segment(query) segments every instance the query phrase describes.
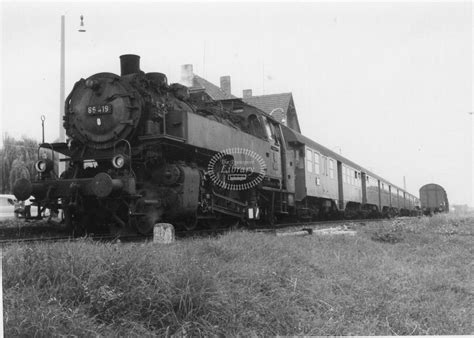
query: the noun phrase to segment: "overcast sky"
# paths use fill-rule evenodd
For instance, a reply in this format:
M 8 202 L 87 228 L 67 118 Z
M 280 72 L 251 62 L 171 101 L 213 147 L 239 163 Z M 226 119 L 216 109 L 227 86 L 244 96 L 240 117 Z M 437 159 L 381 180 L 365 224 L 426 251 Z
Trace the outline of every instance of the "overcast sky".
M 451 203 L 472 204 L 473 178 L 473 125 L 472 76 L 472 3 L 462 2 L 298 3 L 169 3 L 107 2 L 87 3 L 5 2 L 1 4 L 2 39 L 1 44 L 1 130 L 19 138 L 22 134 L 41 140 L 40 115 L 46 115 L 46 139 L 52 141 L 58 136 L 60 48 L 60 15 L 66 14 L 66 93 L 70 92 L 75 81 L 99 72 L 120 73 L 119 54 L 133 53 L 141 56 L 141 68 L 146 72 L 165 72 L 170 82 L 179 82 L 181 64 L 192 63 L 197 74 L 218 85 L 221 75 L 231 75 L 233 95 L 241 97 L 243 89 L 253 89 L 254 95 L 292 92 L 303 134 L 360 164 L 402 187 L 405 175 L 408 191 L 416 195 L 423 184 L 435 182 L 445 187 Z M 86 33 L 77 32 L 81 13 L 85 18 Z

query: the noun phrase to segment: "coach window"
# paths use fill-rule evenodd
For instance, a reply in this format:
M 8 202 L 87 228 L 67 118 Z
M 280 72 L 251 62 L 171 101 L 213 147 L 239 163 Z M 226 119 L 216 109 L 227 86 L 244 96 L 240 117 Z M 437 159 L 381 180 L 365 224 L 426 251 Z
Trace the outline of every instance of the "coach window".
M 327 156 L 322 156 L 323 164 L 322 162 L 323 166 L 323 175 L 328 176 L 328 160 Z
M 320 174 L 320 156 L 319 154 L 315 152 L 314 154 L 315 156 L 314 165 L 315 163 L 315 172 L 316 174 Z
M 307 149 L 306 152 L 306 161 L 307 171 L 309 172 L 313 172 L 313 168 L 312 151 L 309 149 Z
M 334 161 L 331 159 L 329 159 L 329 175 L 332 180 L 334 177 Z

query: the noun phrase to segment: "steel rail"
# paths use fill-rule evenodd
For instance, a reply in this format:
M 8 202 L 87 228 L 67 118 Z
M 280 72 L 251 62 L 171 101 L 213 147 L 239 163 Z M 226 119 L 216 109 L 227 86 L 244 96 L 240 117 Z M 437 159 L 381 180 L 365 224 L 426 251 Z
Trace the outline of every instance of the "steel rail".
M 387 219 L 344 219 L 340 220 L 309 221 L 292 223 L 284 223 L 276 224 L 270 227 L 261 227 L 251 228 L 242 226 L 236 227 L 209 228 L 199 229 L 189 231 L 185 230 L 175 230 L 176 237 L 182 239 L 186 238 L 199 237 L 206 235 L 213 236 L 229 232 L 242 230 L 245 231 L 250 231 L 258 233 L 276 233 L 295 228 L 299 228 L 304 230 L 310 228 L 320 228 L 328 225 L 334 227 L 337 225 L 344 225 L 387 221 Z M 17 243 L 62 242 L 72 242 L 85 239 L 90 239 L 94 241 L 125 242 L 153 240 L 152 234 L 148 235 L 132 234 L 123 235 L 111 234 L 93 234 L 80 237 L 75 237 L 71 235 L 67 236 L 60 236 L 42 237 L 36 236 L 9 238 L 0 240 L 0 246 Z

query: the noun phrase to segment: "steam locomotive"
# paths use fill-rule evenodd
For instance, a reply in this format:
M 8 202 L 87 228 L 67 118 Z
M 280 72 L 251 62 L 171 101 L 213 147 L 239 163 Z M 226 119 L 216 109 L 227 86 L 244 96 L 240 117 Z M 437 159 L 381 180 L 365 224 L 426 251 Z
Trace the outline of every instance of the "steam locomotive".
M 63 155 L 68 168 L 59 176 L 55 173 L 52 159 L 45 156 L 36 163 L 38 180 L 19 179 L 14 185 L 14 194 L 20 201 L 34 196 L 33 202 L 42 209 L 63 210 L 65 225 L 77 231 L 95 232 L 100 228 L 121 233 L 136 231 L 143 234 L 150 233 L 157 222 L 167 222 L 188 230 L 203 227 L 227 226 L 238 223 L 253 227 L 259 223 L 272 224 L 281 219 L 311 220 L 320 218 L 410 215 L 419 209 L 418 199 L 371 172 L 294 131 L 257 108 L 245 103 L 240 99 L 213 100 L 203 91 L 192 91 L 180 84 L 168 84 L 165 74 L 141 72 L 138 55 L 121 55 L 121 76 L 110 73 L 99 73 L 77 82 L 65 102 L 64 127 L 69 140 L 65 143 L 43 143 L 39 149 L 50 149 Z

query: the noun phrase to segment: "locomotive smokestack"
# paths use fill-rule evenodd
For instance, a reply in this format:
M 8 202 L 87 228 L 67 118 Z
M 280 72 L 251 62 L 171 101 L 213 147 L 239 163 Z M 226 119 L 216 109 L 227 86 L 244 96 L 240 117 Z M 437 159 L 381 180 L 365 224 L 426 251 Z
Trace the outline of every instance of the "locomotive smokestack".
M 140 56 L 131 54 L 125 54 L 127 55 L 122 55 L 120 56 L 121 66 L 121 76 L 132 74 L 141 72 L 140 71 Z

